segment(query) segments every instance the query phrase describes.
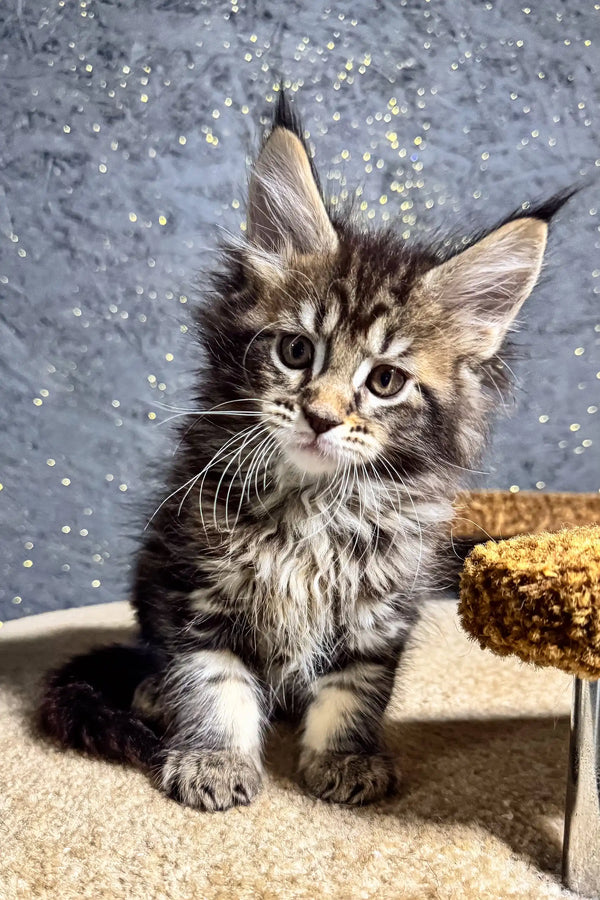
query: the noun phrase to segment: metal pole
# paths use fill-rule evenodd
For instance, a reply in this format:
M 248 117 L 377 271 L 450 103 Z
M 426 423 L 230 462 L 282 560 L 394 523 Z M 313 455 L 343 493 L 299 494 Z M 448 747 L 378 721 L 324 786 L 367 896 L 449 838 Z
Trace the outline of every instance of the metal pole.
M 600 898 L 600 693 L 598 681 L 585 681 L 575 677 L 572 707 L 563 853 L 562 874 L 564 885 L 586 897 Z

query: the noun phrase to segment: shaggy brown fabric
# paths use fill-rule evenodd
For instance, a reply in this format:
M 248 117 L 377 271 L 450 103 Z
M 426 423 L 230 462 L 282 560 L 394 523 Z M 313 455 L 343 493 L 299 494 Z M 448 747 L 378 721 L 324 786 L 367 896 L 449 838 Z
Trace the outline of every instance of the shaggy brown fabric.
M 571 897 L 559 884 L 571 679 L 556 670 L 525 667 L 515 658 L 502 659 L 479 650 L 458 627 L 454 602 L 432 601 L 417 632 L 387 718 L 386 738 L 403 778 L 400 793 L 368 808 L 352 809 L 329 805 L 304 795 L 294 777 L 296 743 L 290 727 L 275 727 L 268 744 L 265 788 L 252 806 L 207 815 L 178 805 L 156 792 L 144 775 L 120 765 L 99 762 L 45 743 L 30 728 L 41 673 L 64 657 L 98 644 L 127 638 L 132 616 L 124 603 L 62 611 L 14 621 L 0 629 L 0 900 L 359 900 L 540 900 Z
M 579 677 L 594 679 L 600 678 L 600 526 L 590 526 L 561 531 L 555 534 L 530 535 L 496 543 L 492 541 L 476 546 L 466 561 L 461 578 L 461 598 L 459 610 L 462 625 L 482 646 L 500 655 L 514 654 L 524 661 L 543 666 L 554 666 Z
M 490 538 L 504 539 L 520 534 L 559 530 L 563 528 L 594 524 L 600 524 L 600 494 L 550 493 L 529 492 L 476 491 L 460 494 L 455 503 L 457 516 L 452 528 L 454 539 L 471 539 L 484 541 Z

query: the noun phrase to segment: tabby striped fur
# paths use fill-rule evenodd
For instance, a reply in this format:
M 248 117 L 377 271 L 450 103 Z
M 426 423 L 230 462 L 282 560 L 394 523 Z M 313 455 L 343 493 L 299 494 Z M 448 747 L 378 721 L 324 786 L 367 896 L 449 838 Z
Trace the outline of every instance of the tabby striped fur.
M 283 96 L 251 175 L 248 210 L 248 240 L 231 245 L 209 296 L 197 310 L 197 332 L 205 354 L 196 408 L 185 417 L 167 489 L 151 515 L 139 559 L 133 598 L 148 663 L 133 687 L 123 694 L 104 650 L 104 684 L 88 685 L 89 656 L 52 675 L 42 706 L 42 723 L 63 742 L 103 755 L 120 755 L 151 770 L 160 788 L 183 803 L 209 810 L 249 802 L 260 788 L 262 735 L 278 709 L 300 720 L 300 774 L 308 790 L 325 799 L 357 804 L 379 798 L 394 786 L 395 767 L 382 746 L 382 721 L 400 657 L 418 615 L 420 597 L 440 586 L 440 554 L 447 546 L 452 499 L 466 472 L 476 464 L 485 441 L 496 389 L 501 393 L 506 374 L 497 352 L 539 273 L 549 219 L 562 200 L 510 218 L 458 254 L 407 246 L 391 231 L 366 232 L 351 216 L 330 216 L 297 120 Z M 139 721 L 139 739 L 133 744 L 124 731 Z M 112 720 L 101 713 L 112 703 L 123 713 Z M 375 370 L 383 372 L 377 391 L 372 388 Z

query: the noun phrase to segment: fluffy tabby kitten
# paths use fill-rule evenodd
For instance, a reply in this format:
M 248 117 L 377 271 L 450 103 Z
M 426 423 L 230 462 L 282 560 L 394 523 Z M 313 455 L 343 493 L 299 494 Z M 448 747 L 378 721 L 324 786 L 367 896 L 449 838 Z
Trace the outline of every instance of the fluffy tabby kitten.
M 146 767 L 166 794 L 193 807 L 214 810 L 251 802 L 261 787 L 261 750 L 264 728 L 279 708 L 301 718 L 299 772 L 307 791 L 326 800 L 359 805 L 386 795 L 394 783 L 393 765 L 382 744 L 382 721 L 400 657 L 418 614 L 419 596 L 436 585 L 437 557 L 447 546 L 451 503 L 463 475 L 480 457 L 500 367 L 498 355 L 506 334 L 539 275 L 550 219 L 566 197 L 514 216 L 457 252 L 409 247 L 391 231 L 367 231 L 348 216 L 329 214 L 297 120 L 283 96 L 254 166 L 249 185 L 247 241 L 226 251 L 226 266 L 196 317 L 205 363 L 199 387 L 200 408 L 183 425 L 166 495 L 151 520 L 139 559 L 133 597 L 141 637 L 134 647 L 105 647 L 71 661 L 49 676 L 41 710 L 42 727 L 62 744 Z

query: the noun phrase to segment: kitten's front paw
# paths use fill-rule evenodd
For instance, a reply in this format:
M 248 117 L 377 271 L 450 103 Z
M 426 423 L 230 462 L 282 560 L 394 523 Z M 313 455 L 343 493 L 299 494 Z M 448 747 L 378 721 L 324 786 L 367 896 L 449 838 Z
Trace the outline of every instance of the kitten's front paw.
M 354 805 L 363 805 L 382 798 L 392 791 L 396 783 L 393 765 L 389 758 L 381 754 L 367 755 L 326 752 L 321 753 L 305 750 L 301 756 L 299 768 L 304 785 L 313 796 L 331 802 Z
M 247 805 L 253 800 L 260 790 L 262 782 L 260 768 L 252 757 L 228 751 L 211 751 L 198 749 L 172 750 L 168 751 L 159 776 L 159 787 L 170 797 L 183 804 L 210 811 L 225 810 L 236 805 Z

